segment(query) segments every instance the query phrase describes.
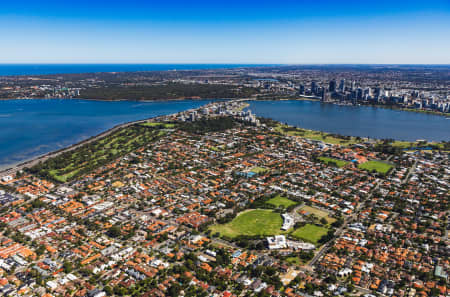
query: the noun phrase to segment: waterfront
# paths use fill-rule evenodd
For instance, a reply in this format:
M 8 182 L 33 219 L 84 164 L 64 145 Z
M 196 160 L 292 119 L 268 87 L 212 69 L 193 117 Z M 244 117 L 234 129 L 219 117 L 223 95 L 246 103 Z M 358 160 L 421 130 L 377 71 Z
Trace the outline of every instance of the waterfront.
M 0 101 L 0 168 L 4 168 L 52 151 L 66 147 L 100 133 L 118 124 L 173 113 L 200 106 L 211 101 L 205 100 L 186 100 L 159 102 L 72 100 L 54 100 L 8 100 Z M 441 116 L 362 106 L 340 106 L 311 101 L 250 101 L 250 109 L 259 116 L 270 117 L 276 120 L 303 128 L 347 135 L 376 138 L 389 138 L 412 141 L 419 139 L 424 139 L 437 141 L 450 140 L 450 120 Z
M 118 124 L 157 116 L 170 114 L 201 106 L 211 101 L 209 100 L 185 100 L 161 102 L 112 101 L 77 100 L 6 100 L 0 101 L 0 168 L 5 168 L 10 166 L 46 153 L 66 147 L 100 133 Z
M 256 115 L 273 119 L 291 125 L 307 129 L 316 130 L 345 135 L 383 139 L 394 139 L 399 140 L 414 141 L 418 139 L 424 139 L 430 141 L 450 141 L 450 120 L 445 117 L 436 115 L 367 106 L 341 106 L 333 104 L 325 104 L 317 101 L 297 100 L 287 100 L 285 101 L 250 101 L 250 108 Z
M 243 67 L 271 66 L 264 64 L 0 64 L 0 76 L 31 75 L 69 74 L 70 73 L 85 73 L 108 72 L 124 72 L 147 71 L 162 71 L 185 70 L 212 69 L 223 69 Z

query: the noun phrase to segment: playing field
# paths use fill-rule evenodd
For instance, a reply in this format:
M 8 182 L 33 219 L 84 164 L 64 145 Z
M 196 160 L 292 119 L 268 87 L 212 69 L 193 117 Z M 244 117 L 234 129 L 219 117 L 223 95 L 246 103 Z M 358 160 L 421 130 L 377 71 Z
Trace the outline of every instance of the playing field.
M 300 207 L 302 208 L 298 211 L 301 213 L 303 211 L 307 212 L 306 216 L 307 215 L 313 214 L 320 219 L 324 217 L 327 221 L 329 225 L 337 220 L 328 216 L 328 212 L 321 210 L 317 208 L 305 205 L 306 206 Z
M 358 168 L 363 169 L 368 171 L 372 171 L 374 170 L 382 174 L 386 174 L 393 166 L 389 164 L 383 162 L 370 160 L 364 163 L 358 165 Z
M 325 157 L 319 157 L 318 159 L 324 163 L 328 165 L 329 163 L 333 163 L 337 165 L 339 167 L 343 167 L 350 163 L 349 162 L 333 158 Z
M 267 169 L 262 167 L 255 167 L 251 169 L 251 172 L 253 172 L 257 174 L 259 174 L 263 173 L 267 171 Z
M 282 197 L 279 195 L 277 195 L 277 196 L 267 201 L 267 203 L 275 206 L 278 207 L 283 206 L 281 207 L 287 208 L 293 205 L 299 204 L 298 203 L 287 198 L 283 197 Z
M 344 137 L 341 138 L 336 135 L 333 135 L 325 132 L 309 130 L 300 128 L 291 127 L 284 125 L 280 124 L 274 128 L 275 130 L 285 135 L 295 136 L 299 136 L 303 138 L 314 140 L 322 141 L 326 143 L 334 144 L 338 144 L 346 146 L 351 145 L 356 143 L 360 143 L 364 141 L 363 139 L 358 139 L 354 137 L 348 137 L 344 138 Z
M 252 236 L 257 235 L 263 235 L 265 236 L 285 233 L 281 229 L 282 223 L 283 221 L 279 213 L 274 212 L 271 210 L 257 209 L 255 210 L 249 210 L 241 213 L 229 223 L 221 225 L 214 225 L 209 228 L 212 234 L 219 232 L 221 236 L 225 236 L 233 238 L 242 235 Z
M 328 230 L 327 228 L 314 225 L 310 224 L 306 224 L 306 225 L 298 229 L 291 233 L 292 236 L 302 240 L 310 242 L 316 244 L 318 241 L 322 236 L 327 234 Z

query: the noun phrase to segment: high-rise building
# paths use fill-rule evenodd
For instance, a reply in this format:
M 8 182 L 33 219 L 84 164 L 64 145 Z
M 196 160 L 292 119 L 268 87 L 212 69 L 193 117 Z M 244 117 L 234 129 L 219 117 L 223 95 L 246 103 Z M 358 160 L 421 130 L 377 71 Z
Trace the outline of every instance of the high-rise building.
M 360 88 L 358 88 L 357 91 L 357 98 L 358 100 L 362 100 L 363 96 L 363 90 Z
M 191 112 L 189 116 L 190 116 L 190 121 L 196 121 L 197 117 L 197 113 L 198 112 L 194 111 L 192 112 Z
M 311 84 L 311 93 L 314 95 L 316 95 L 318 91 L 318 87 L 316 82 L 314 81 L 312 81 Z
M 336 82 L 335 80 L 331 80 L 329 83 L 329 92 L 334 93 L 336 90 Z
M 329 92 L 324 88 L 322 94 L 322 96 L 321 101 L 323 102 L 327 102 L 331 101 L 331 93 Z
M 300 85 L 299 88 L 299 92 L 300 94 L 304 94 L 305 92 L 305 86 L 304 85 Z
M 342 92 L 346 91 L 345 90 L 345 79 L 343 79 L 340 81 L 339 90 Z
M 377 98 L 381 96 L 382 92 L 382 89 L 380 87 L 376 87 L 378 88 L 375 88 L 374 92 L 374 96 Z

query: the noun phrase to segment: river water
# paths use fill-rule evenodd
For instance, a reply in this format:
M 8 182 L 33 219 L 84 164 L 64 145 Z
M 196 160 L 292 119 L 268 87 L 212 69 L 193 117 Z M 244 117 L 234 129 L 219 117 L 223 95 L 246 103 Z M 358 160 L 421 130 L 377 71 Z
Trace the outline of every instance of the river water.
M 66 147 L 100 133 L 118 124 L 157 116 L 170 114 L 200 106 L 212 101 L 209 100 L 185 100 L 161 102 L 113 101 L 48 99 L 48 100 L 38 99 L 34 100 L 0 100 L 0 168 L 4 168 L 46 153 Z M 376 138 L 388 138 L 411 141 L 421 139 L 437 141 L 450 140 L 450 120 L 442 116 L 363 106 L 340 106 L 312 101 L 250 101 L 250 109 L 259 116 L 270 117 L 279 121 L 300 127 L 347 135 Z

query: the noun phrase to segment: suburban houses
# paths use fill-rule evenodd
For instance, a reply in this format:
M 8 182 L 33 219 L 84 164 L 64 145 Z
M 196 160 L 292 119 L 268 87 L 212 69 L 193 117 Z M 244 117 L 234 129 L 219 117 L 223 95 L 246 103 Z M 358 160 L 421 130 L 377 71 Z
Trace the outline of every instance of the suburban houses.
M 64 183 L 41 171 L 26 170 L 0 178 L 0 296 L 290 296 L 446 296 L 450 294 L 449 226 L 450 172 L 449 153 L 442 150 L 431 151 L 411 150 L 393 154 L 381 149 L 375 140 L 362 139 L 357 143 L 331 143 L 287 133 L 274 121 L 257 117 L 246 109 L 245 102 L 237 100 L 209 104 L 198 109 L 153 119 L 142 125 L 156 133 L 152 141 L 88 172 L 66 170 Z M 91 156 L 83 156 L 88 163 Z

